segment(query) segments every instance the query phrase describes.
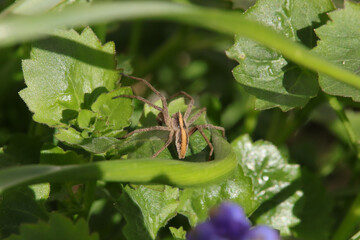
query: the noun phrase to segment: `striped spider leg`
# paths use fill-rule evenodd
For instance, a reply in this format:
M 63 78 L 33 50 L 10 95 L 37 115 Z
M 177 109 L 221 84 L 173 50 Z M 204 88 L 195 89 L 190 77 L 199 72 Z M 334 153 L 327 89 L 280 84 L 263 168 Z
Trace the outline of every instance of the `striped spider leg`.
M 178 112 L 171 116 L 169 114 L 166 98 L 147 81 L 144 79 L 122 74 L 124 76 L 142 82 L 150 88 L 160 99 L 162 103 L 162 107 L 157 106 L 146 99 L 139 96 L 129 95 L 120 95 L 112 98 L 115 99 L 125 97 L 139 100 L 147 104 L 160 112 L 157 118 L 160 125 L 141 129 L 137 129 L 123 136 L 122 138 L 126 138 L 136 133 L 152 131 L 169 131 L 167 142 L 151 157 L 155 158 L 175 140 L 175 144 L 179 160 L 185 158 L 189 143 L 189 138 L 194 132 L 199 131 L 202 136 L 210 147 L 209 161 L 213 153 L 213 146 L 210 141 L 206 136 L 203 131 L 204 128 L 213 128 L 222 131 L 223 136 L 225 136 L 225 132 L 224 128 L 210 124 L 196 125 L 190 128 L 189 127 L 206 111 L 206 107 L 201 109 L 193 116 L 188 120 L 194 104 L 194 99 L 188 94 L 182 91 L 169 98 L 171 99 L 181 95 L 182 95 L 190 101 L 184 114 Z

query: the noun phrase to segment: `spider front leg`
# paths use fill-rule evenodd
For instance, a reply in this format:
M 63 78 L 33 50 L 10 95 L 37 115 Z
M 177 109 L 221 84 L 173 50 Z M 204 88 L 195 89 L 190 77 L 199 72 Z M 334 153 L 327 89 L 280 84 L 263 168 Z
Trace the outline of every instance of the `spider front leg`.
M 153 126 L 153 127 L 138 129 L 135 130 L 121 137 L 122 138 L 126 138 L 136 133 L 152 131 L 158 131 L 156 130 L 167 131 L 171 131 L 171 129 L 166 126 Z
M 123 98 L 121 97 L 127 98 L 136 99 L 141 101 L 147 104 L 157 110 L 161 112 L 163 111 L 163 109 L 157 106 L 146 99 L 143 98 L 139 96 L 129 95 L 118 95 L 120 96 L 116 96 L 111 99 Z
M 166 125 L 169 126 L 170 126 L 171 122 L 168 110 L 166 99 L 163 95 L 150 84 L 147 80 L 140 78 L 132 76 L 127 75 L 123 73 L 121 73 L 123 76 L 139 81 L 143 82 L 146 85 L 159 97 L 162 103 L 162 109 L 160 110 L 158 108 L 154 107 L 156 105 L 152 104 L 151 106 L 152 106 L 163 113 L 164 120 Z M 140 101 L 146 100 L 146 104 L 150 102 L 143 98 L 140 98 L 142 99 L 144 99 Z M 138 96 L 135 98 L 140 100 L 140 99 Z

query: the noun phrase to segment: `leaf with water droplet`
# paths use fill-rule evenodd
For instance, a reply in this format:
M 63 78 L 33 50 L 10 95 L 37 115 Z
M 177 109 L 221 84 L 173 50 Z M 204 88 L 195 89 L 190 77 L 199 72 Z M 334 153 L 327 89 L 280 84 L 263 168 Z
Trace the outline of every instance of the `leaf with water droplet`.
M 269 142 L 259 140 L 258 142 L 253 143 L 247 134 L 236 139 L 231 143 L 234 151 L 235 151 L 237 158 L 243 168 L 245 175 L 252 179 L 255 195 L 258 202 L 263 202 L 268 200 L 283 189 L 291 184 L 292 182 L 300 177 L 300 169 L 298 165 L 294 164 L 289 164 L 276 147 Z
M 233 71 L 235 79 L 251 94 L 255 95 L 257 99 L 255 105 L 256 109 L 264 109 L 278 107 L 285 111 L 297 107 L 303 107 L 312 97 L 316 96 L 318 89 L 318 84 L 315 74 L 287 61 L 282 55 L 256 42 L 241 36 L 236 36 L 234 45 L 227 51 L 227 55 L 231 58 L 236 60 L 239 64 Z M 322 20 L 319 16 L 324 13 L 334 9 L 333 5 L 330 0 L 321 0 L 317 1 L 307 0 L 259 0 L 255 5 L 246 11 L 245 16 L 250 19 L 257 21 L 273 29 L 279 33 L 294 41 L 300 42 L 312 48 L 315 44 L 313 33 L 313 28 L 319 25 Z

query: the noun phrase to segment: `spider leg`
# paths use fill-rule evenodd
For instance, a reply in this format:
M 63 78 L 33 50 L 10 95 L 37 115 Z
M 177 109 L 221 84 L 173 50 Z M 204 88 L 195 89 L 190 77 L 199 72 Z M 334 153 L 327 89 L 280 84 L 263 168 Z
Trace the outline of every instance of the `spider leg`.
M 184 115 L 184 119 L 186 122 L 191 112 L 192 108 L 194 104 L 194 100 L 192 96 L 191 96 L 185 92 L 183 91 L 181 91 L 171 96 L 169 99 L 172 99 L 180 95 L 183 95 L 190 100 L 190 101 L 187 108 L 185 113 Z
M 139 96 L 129 95 L 118 95 L 120 96 L 116 96 L 111 99 L 122 98 L 122 97 L 126 98 L 130 98 L 139 100 L 145 103 L 159 111 L 162 112 L 163 109 L 157 106 L 146 99 L 143 98 Z
M 144 79 L 132 76 L 127 75 L 123 73 L 121 73 L 123 76 L 139 81 L 143 82 L 146 85 L 159 97 L 162 103 L 163 108 L 162 110 L 164 118 L 166 125 L 170 126 L 171 124 L 170 116 L 169 116 L 167 104 L 166 99 L 161 93 L 152 86 L 149 82 Z
M 138 129 L 135 130 L 129 133 L 122 137 L 120 138 L 126 138 L 136 133 L 142 132 L 153 131 L 159 130 L 164 131 L 172 131 L 166 126 L 153 126 L 153 127 Z
M 198 127 L 203 125 L 200 125 L 198 126 L 195 126 L 189 130 L 189 136 L 190 136 L 195 132 L 198 130 L 204 139 L 207 143 L 210 149 L 209 158 L 208 156 L 208 161 L 209 161 L 213 153 L 213 146 L 209 139 L 207 137 L 204 133 L 202 129 L 202 127 Z
M 211 124 L 205 124 L 201 125 L 198 125 L 195 127 L 203 129 L 204 128 L 209 128 L 209 129 L 211 128 L 219 130 L 222 132 L 222 136 L 225 137 L 225 130 L 224 128 L 219 126 L 215 126 Z
M 175 131 L 170 131 L 167 142 L 166 142 L 164 146 L 157 151 L 152 157 L 153 158 L 155 158 L 157 156 L 168 147 L 173 140 L 174 132 Z
M 205 111 L 206 113 L 206 108 L 204 108 L 200 109 L 187 123 L 189 127 L 193 122 L 195 122 Z

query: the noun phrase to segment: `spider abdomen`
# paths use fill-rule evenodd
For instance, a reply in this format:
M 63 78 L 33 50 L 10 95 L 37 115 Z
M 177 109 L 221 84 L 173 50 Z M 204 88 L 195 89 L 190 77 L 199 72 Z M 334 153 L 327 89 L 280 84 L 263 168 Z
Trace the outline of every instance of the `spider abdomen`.
M 172 121 L 173 127 L 175 130 L 175 143 L 179 159 L 183 159 L 185 157 L 188 146 L 189 140 L 189 138 L 186 123 L 181 113 L 179 112 L 172 116 Z

